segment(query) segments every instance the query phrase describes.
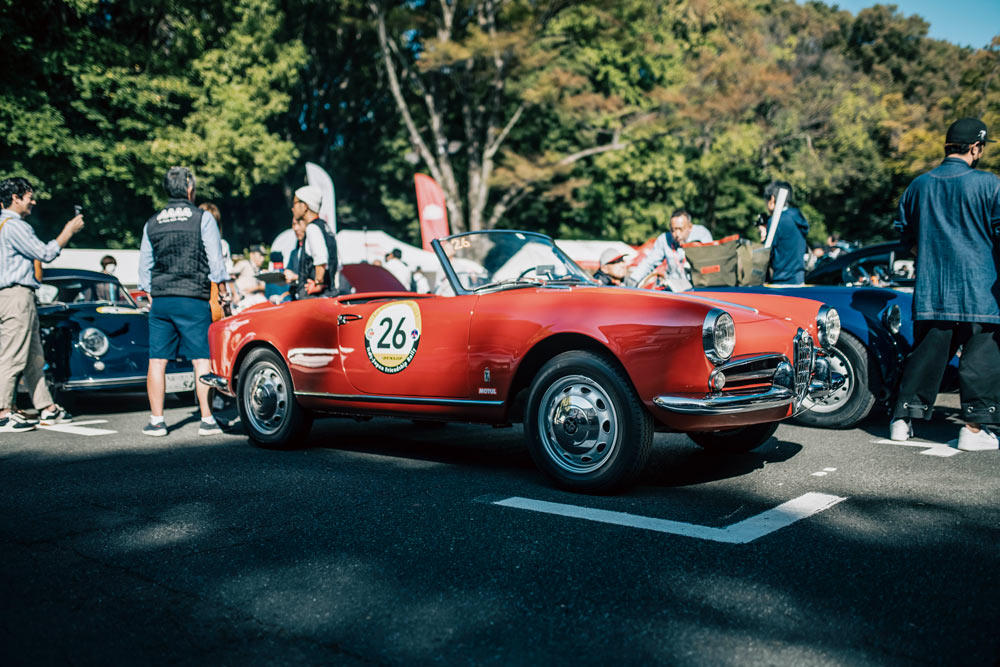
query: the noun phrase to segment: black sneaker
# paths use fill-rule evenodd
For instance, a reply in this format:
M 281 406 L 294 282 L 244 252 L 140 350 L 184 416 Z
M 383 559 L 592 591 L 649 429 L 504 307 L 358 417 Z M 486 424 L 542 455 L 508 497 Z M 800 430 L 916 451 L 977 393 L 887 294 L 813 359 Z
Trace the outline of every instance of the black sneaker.
M 16 413 L 9 413 L 7 417 L 0 418 L 0 432 L 21 433 L 35 430 L 35 424 L 27 422 L 23 417 Z
M 164 422 L 154 424 L 150 422 L 142 429 L 142 433 L 149 436 L 158 437 L 167 436 L 167 428 Z
M 42 410 L 40 414 L 40 421 L 42 425 L 52 425 L 62 423 L 71 422 L 74 417 L 59 405 L 55 405 L 53 410 L 47 409 Z
M 222 434 L 223 430 L 217 421 L 212 423 L 203 420 L 200 422 L 198 434 L 201 436 L 208 436 Z

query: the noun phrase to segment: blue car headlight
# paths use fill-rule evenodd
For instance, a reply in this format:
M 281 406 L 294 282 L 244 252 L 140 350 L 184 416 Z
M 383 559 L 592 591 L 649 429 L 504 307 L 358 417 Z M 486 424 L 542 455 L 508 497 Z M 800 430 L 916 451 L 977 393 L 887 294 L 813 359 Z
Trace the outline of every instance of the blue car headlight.
M 839 339 L 841 331 L 841 323 L 838 311 L 834 308 L 824 304 L 819 310 L 816 321 L 819 341 L 824 348 L 832 348 Z
M 95 358 L 99 358 L 106 354 L 110 347 L 110 343 L 106 334 L 97 328 L 90 327 L 82 330 L 78 336 L 78 345 L 85 354 Z
M 893 304 L 882 313 L 882 320 L 887 329 L 894 335 L 899 333 L 902 321 L 900 308 L 897 304 Z

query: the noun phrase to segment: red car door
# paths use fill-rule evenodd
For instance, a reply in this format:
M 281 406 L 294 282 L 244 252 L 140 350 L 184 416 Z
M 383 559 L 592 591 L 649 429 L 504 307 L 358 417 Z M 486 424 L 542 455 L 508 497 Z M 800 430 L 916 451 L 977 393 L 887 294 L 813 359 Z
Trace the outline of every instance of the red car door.
M 367 302 L 344 302 L 338 318 L 339 345 L 344 371 L 351 385 L 360 392 L 373 395 L 459 398 L 468 397 L 468 335 L 475 296 L 415 296 L 411 298 L 380 299 Z

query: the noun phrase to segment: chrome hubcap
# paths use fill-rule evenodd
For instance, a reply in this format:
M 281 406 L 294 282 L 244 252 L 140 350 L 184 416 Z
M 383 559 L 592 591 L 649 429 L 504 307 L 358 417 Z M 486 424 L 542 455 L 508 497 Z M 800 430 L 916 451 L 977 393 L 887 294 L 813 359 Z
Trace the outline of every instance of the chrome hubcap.
M 803 402 L 803 406 L 815 413 L 829 413 L 834 412 L 842 408 L 845 402 L 849 400 L 854 391 L 855 378 L 853 368 L 848 360 L 839 350 L 834 349 L 828 356 L 831 371 L 845 376 L 845 383 L 833 393 L 819 401 L 807 399 Z
M 244 404 L 247 416 L 254 429 L 263 434 L 272 435 L 281 427 L 287 413 L 289 400 L 288 389 L 279 370 L 271 363 L 263 363 L 254 366 L 247 382 L 247 388 L 244 394 Z
M 538 418 L 538 428 L 546 454 L 559 467 L 571 473 L 582 474 L 594 472 L 607 463 L 619 445 L 620 432 L 617 413 L 613 404 L 605 390 L 593 380 L 584 376 L 576 375 L 561 378 L 547 389 L 542 398 Z

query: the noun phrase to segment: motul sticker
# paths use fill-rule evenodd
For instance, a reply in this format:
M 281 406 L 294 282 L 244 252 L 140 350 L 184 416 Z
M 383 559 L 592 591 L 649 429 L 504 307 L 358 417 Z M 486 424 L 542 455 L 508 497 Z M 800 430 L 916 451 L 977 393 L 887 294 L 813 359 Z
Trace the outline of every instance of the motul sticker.
M 387 374 L 399 373 L 407 367 L 415 356 L 422 330 L 421 318 L 419 308 L 415 301 L 397 301 L 379 307 L 368 319 L 365 326 L 365 347 L 369 360 L 376 369 Z

